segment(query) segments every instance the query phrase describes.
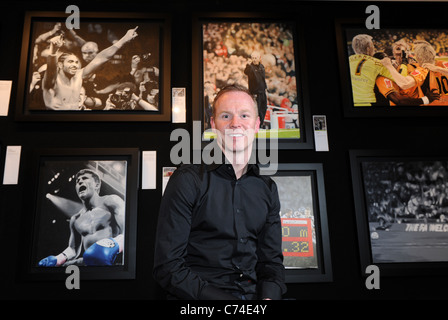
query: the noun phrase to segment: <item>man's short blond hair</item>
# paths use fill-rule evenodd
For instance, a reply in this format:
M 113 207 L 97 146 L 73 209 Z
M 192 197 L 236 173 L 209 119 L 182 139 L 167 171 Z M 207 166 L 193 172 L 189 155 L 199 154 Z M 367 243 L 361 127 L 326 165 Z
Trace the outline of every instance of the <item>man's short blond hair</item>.
M 416 60 L 420 65 L 425 63 L 429 63 L 434 64 L 435 62 L 436 52 L 432 45 L 426 41 L 422 40 L 421 40 L 414 42 L 415 44 L 414 51 Z
M 355 53 L 358 54 L 369 54 L 369 49 L 371 48 L 372 40 L 372 36 L 365 34 L 360 34 L 355 36 L 352 40 L 352 47 Z
M 248 89 L 242 86 L 237 84 L 232 84 L 234 85 L 228 85 L 222 88 L 218 93 L 214 99 L 212 107 L 212 115 L 214 119 L 216 115 L 216 108 L 217 102 L 222 95 L 229 92 L 241 92 L 245 93 L 252 99 L 257 116 L 258 114 L 258 107 L 257 102 L 254 96 L 250 93 Z
M 393 42 L 392 49 L 394 49 L 398 46 L 403 47 L 403 51 L 404 49 L 407 53 L 410 49 L 410 45 L 403 39 L 399 39 L 401 40 L 395 42 L 394 44 Z

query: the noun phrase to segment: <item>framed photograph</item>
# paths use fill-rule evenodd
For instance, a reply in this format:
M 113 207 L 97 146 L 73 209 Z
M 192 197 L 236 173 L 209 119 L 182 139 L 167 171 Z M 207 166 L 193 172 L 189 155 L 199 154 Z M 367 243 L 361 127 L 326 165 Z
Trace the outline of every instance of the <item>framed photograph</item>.
M 171 121 L 170 71 L 170 18 L 166 16 L 141 13 L 91 13 L 83 11 L 80 15 L 79 28 L 73 28 L 66 22 L 68 15 L 63 12 L 26 12 L 24 25 L 17 97 L 16 118 L 23 121 Z
M 79 267 L 81 279 L 135 279 L 135 265 L 137 202 L 139 167 L 139 149 L 43 149 L 36 152 L 34 180 L 36 187 L 30 205 L 33 223 L 30 232 L 29 254 L 26 263 L 26 276 L 32 279 L 55 279 L 66 278 L 65 269 L 72 264 Z
M 433 275 L 439 273 L 445 274 L 448 266 L 448 194 L 447 190 L 448 182 L 448 156 L 417 155 L 404 152 L 353 150 L 350 154 L 354 196 L 362 273 L 364 274 L 367 266 L 372 265 L 378 266 L 382 275 Z
M 416 22 L 405 26 L 401 25 L 397 26 L 382 24 L 380 29 L 367 29 L 364 21 L 337 21 L 336 26 L 344 112 L 345 116 L 352 117 L 366 117 L 370 116 L 391 117 L 395 116 L 400 117 L 407 116 L 411 117 L 448 115 L 448 28 L 444 27 L 422 26 Z
M 193 51 L 192 55 L 193 77 L 193 121 L 201 121 L 202 147 L 215 138 L 211 128 L 212 104 L 217 93 L 226 85 L 237 84 L 247 88 L 256 97 L 261 124 L 257 139 L 262 138 L 268 141 L 274 137 L 278 137 L 278 149 L 312 149 L 313 145 L 312 127 L 306 88 L 303 38 L 295 20 L 286 17 L 266 19 L 266 15 L 229 13 L 216 14 L 196 17 L 193 22 Z
M 286 282 L 290 283 L 313 282 L 332 282 L 332 270 L 329 235 L 327 216 L 323 170 L 322 164 L 295 164 L 278 164 L 278 170 L 271 177 L 277 185 L 281 206 L 280 212 L 282 227 L 282 247 L 286 272 Z M 262 172 L 266 169 L 261 168 Z

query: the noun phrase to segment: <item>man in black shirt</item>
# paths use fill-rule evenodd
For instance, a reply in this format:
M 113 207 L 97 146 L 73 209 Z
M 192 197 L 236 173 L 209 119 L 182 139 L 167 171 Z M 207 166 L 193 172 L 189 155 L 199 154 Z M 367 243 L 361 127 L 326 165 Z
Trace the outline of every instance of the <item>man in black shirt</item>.
M 223 164 L 216 163 L 209 165 L 184 165 L 177 169 L 171 177 L 165 190 L 160 209 L 155 250 L 154 277 L 170 295 L 178 299 L 228 300 L 233 299 L 280 299 L 285 292 L 283 258 L 281 250 L 281 229 L 279 213 L 280 205 L 276 184 L 269 177 L 260 175 L 257 165 L 249 163 L 254 139 L 260 123 L 257 111 L 256 102 L 247 90 L 234 86 L 223 88 L 214 100 L 213 113 L 211 124 L 218 134 L 217 142 L 226 160 Z

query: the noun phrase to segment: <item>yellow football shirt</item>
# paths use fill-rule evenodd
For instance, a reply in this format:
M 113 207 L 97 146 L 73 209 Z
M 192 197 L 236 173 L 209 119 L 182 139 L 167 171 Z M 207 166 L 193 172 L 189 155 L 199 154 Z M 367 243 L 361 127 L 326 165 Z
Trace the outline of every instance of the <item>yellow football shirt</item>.
M 368 55 L 356 54 L 349 57 L 349 63 L 353 96 L 354 104 L 355 106 L 370 106 L 377 101 L 376 100 L 374 90 L 376 79 L 379 75 L 392 79 L 392 76 L 388 70 L 383 65 L 380 60 Z

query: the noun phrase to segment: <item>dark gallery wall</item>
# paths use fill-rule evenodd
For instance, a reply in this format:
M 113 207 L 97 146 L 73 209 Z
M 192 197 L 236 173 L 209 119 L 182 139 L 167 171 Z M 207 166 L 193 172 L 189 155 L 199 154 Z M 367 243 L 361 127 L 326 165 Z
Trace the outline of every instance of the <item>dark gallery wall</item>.
M 323 163 L 333 278 L 331 282 L 317 283 L 289 283 L 286 297 L 299 300 L 368 299 L 447 299 L 447 275 L 382 276 L 380 290 L 367 290 L 365 284 L 365 275 L 361 272 L 354 200 L 349 158 L 349 149 L 401 149 L 413 151 L 446 153 L 446 142 L 448 138 L 448 126 L 444 117 L 367 117 L 351 118 L 344 116 L 335 27 L 335 20 L 341 18 L 366 20 L 365 9 L 371 2 L 277 1 L 153 1 L 111 1 L 93 0 L 74 3 L 58 1 L 3 1 L 0 5 L 2 16 L 0 23 L 0 80 L 12 80 L 13 84 L 8 117 L 0 117 L 0 161 L 2 175 L 5 158 L 5 147 L 9 145 L 22 145 L 22 153 L 18 185 L 0 185 L 0 239 L 2 255 L 0 266 L 0 300 L 39 299 L 92 299 L 153 300 L 164 299 L 164 294 L 152 277 L 154 237 L 162 184 L 160 174 L 162 167 L 170 166 L 170 151 L 175 142 L 170 142 L 170 133 L 177 128 L 184 128 L 192 132 L 192 100 L 193 74 L 198 70 L 192 70 L 192 19 L 196 13 L 234 12 L 251 14 L 257 12 L 268 17 L 272 15 L 294 17 L 301 31 L 306 74 L 302 77 L 306 80 L 310 115 L 327 115 L 329 152 L 318 152 L 311 150 L 279 150 L 279 160 L 283 163 Z M 15 119 L 24 15 L 26 11 L 64 11 L 69 4 L 76 4 L 82 11 L 114 12 L 159 12 L 171 15 L 171 87 L 185 87 L 187 91 L 187 122 L 183 124 L 163 122 L 22 122 Z M 30 184 L 30 177 L 35 165 L 30 161 L 34 148 L 134 148 L 157 151 L 157 190 L 137 190 L 136 278 L 131 280 L 100 280 L 82 281 L 80 290 L 67 290 L 63 282 L 53 281 L 27 281 L 21 275 L 25 240 L 28 231 L 33 188 Z M 400 2 L 375 2 L 381 13 L 381 21 L 409 26 L 416 20 L 419 24 L 447 21 L 448 2 Z

